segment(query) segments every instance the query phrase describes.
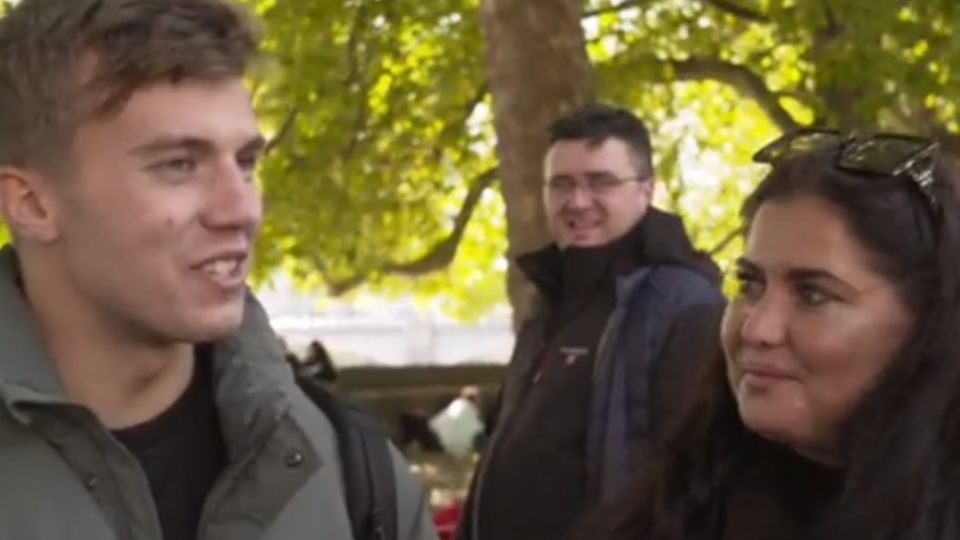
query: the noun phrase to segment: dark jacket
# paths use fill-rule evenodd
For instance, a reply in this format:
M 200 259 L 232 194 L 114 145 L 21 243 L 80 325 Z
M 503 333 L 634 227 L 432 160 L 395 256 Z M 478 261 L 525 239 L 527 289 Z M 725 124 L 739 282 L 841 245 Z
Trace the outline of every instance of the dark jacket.
M 723 303 L 716 267 L 703 255 L 695 251 L 685 233 L 679 218 L 652 208 L 631 234 L 634 265 L 616 278 L 614 309 L 605 324 L 593 364 L 586 446 L 587 490 L 593 500 L 608 499 L 618 492 L 636 464 L 633 458 L 644 447 L 653 443 L 664 428 L 665 416 L 675 412 L 684 379 L 698 361 L 714 357 L 718 342 L 719 318 Z M 530 382 L 547 315 L 542 303 L 531 318 L 522 325 L 504 383 L 501 408 L 497 425 L 474 479 L 466 512 L 457 535 L 462 540 L 498 540 L 478 537 L 479 514 L 484 511 L 483 483 L 497 446 L 498 437 L 510 424 L 512 414 L 523 399 Z M 535 275 L 533 281 L 543 283 Z
M 17 263 L 12 248 L 0 250 L 0 540 L 161 540 L 161 532 L 147 480 L 137 460 L 104 427 L 89 410 L 67 400 L 17 283 Z M 335 434 L 329 421 L 296 385 L 263 311 L 252 296 L 248 296 L 242 327 L 235 334 L 213 345 L 215 396 L 228 455 L 228 464 L 206 501 L 198 538 L 209 540 L 351 540 Z M 400 453 L 394 451 L 400 539 L 429 540 L 436 538 L 422 494 Z

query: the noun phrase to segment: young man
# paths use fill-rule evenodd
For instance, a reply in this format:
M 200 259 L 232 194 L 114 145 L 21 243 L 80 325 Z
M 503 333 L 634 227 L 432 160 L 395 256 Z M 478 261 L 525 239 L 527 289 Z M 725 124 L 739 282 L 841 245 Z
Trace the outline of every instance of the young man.
M 297 387 L 261 308 L 245 290 L 244 281 L 261 215 L 261 204 L 252 173 L 263 144 L 242 78 L 257 49 L 257 39 L 242 11 L 222 0 L 23 0 L 0 20 L 0 211 L 15 240 L 0 252 L 0 538 L 272 540 L 351 539 L 336 437 L 329 421 Z M 398 528 L 403 539 L 433 539 L 418 486 L 395 454 Z
M 500 416 L 472 488 L 466 517 L 459 528 L 461 540 L 529 540 L 562 538 L 567 530 L 593 503 L 615 496 L 637 463 L 636 454 L 649 444 L 654 444 L 679 403 L 678 389 L 695 362 L 710 359 L 716 347 L 722 301 L 714 264 L 693 249 L 678 218 L 650 207 L 654 181 L 649 135 L 642 122 L 625 110 L 593 104 L 556 121 L 550 130 L 550 147 L 545 159 L 543 200 L 553 244 L 542 250 L 520 257 L 517 263 L 538 288 L 542 300 L 532 318 L 522 326 L 504 385 Z

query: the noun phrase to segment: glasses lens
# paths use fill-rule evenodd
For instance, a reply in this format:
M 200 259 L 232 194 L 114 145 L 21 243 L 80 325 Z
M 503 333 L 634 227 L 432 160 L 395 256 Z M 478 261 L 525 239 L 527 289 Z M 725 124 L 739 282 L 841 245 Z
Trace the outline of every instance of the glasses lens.
M 827 130 L 811 130 L 802 130 L 785 135 L 769 144 L 754 155 L 753 160 L 762 163 L 771 163 L 805 154 L 821 149 L 840 144 L 844 139 L 839 132 Z
M 931 147 L 931 142 L 927 140 L 887 136 L 878 136 L 856 141 L 845 148 L 840 158 L 839 165 L 844 168 L 881 174 L 896 175 L 905 164 L 909 164 L 916 159 L 923 156 Z

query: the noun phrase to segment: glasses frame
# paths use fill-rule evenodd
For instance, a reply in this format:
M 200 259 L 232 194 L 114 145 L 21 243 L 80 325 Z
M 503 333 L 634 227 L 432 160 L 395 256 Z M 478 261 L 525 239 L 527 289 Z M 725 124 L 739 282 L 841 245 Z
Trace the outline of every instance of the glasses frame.
M 572 196 L 577 190 L 583 189 L 592 197 L 602 197 L 606 195 L 629 182 L 643 182 L 649 180 L 651 176 L 642 176 L 638 175 L 621 177 L 613 174 L 602 174 L 586 175 L 586 182 L 581 183 L 571 179 L 569 188 L 561 186 L 558 182 L 562 178 L 552 178 L 543 183 L 543 189 L 551 196 L 565 200 Z M 601 177 L 605 180 L 616 180 L 616 182 L 599 187 L 592 184 L 598 184 Z
M 941 206 L 934 189 L 934 171 L 939 153 L 939 144 L 936 140 L 909 135 L 883 132 L 866 135 L 860 135 L 822 128 L 803 128 L 786 134 L 765 145 L 753 155 L 753 161 L 772 165 L 781 161 L 831 147 L 839 147 L 840 151 L 835 164 L 838 169 L 856 174 L 870 174 L 909 179 L 921 192 L 935 214 L 939 214 Z M 870 145 L 897 143 L 910 146 L 904 157 L 891 167 L 884 167 L 877 163 L 871 163 L 859 157 Z

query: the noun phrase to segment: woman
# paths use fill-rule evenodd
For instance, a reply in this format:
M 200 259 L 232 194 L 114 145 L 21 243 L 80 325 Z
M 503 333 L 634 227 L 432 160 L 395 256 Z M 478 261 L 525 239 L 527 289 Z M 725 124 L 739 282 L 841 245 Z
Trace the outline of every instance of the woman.
M 710 364 L 678 428 L 643 475 L 640 484 L 614 508 L 598 514 L 575 537 L 595 539 L 687 540 L 858 539 L 932 540 L 960 538 L 960 434 L 960 204 L 955 186 L 938 156 L 935 142 L 893 135 L 854 138 L 827 131 L 805 130 L 777 139 L 754 157 L 773 169 L 744 204 L 745 254 L 737 263 L 739 290 L 725 311 L 721 334 L 723 358 Z

